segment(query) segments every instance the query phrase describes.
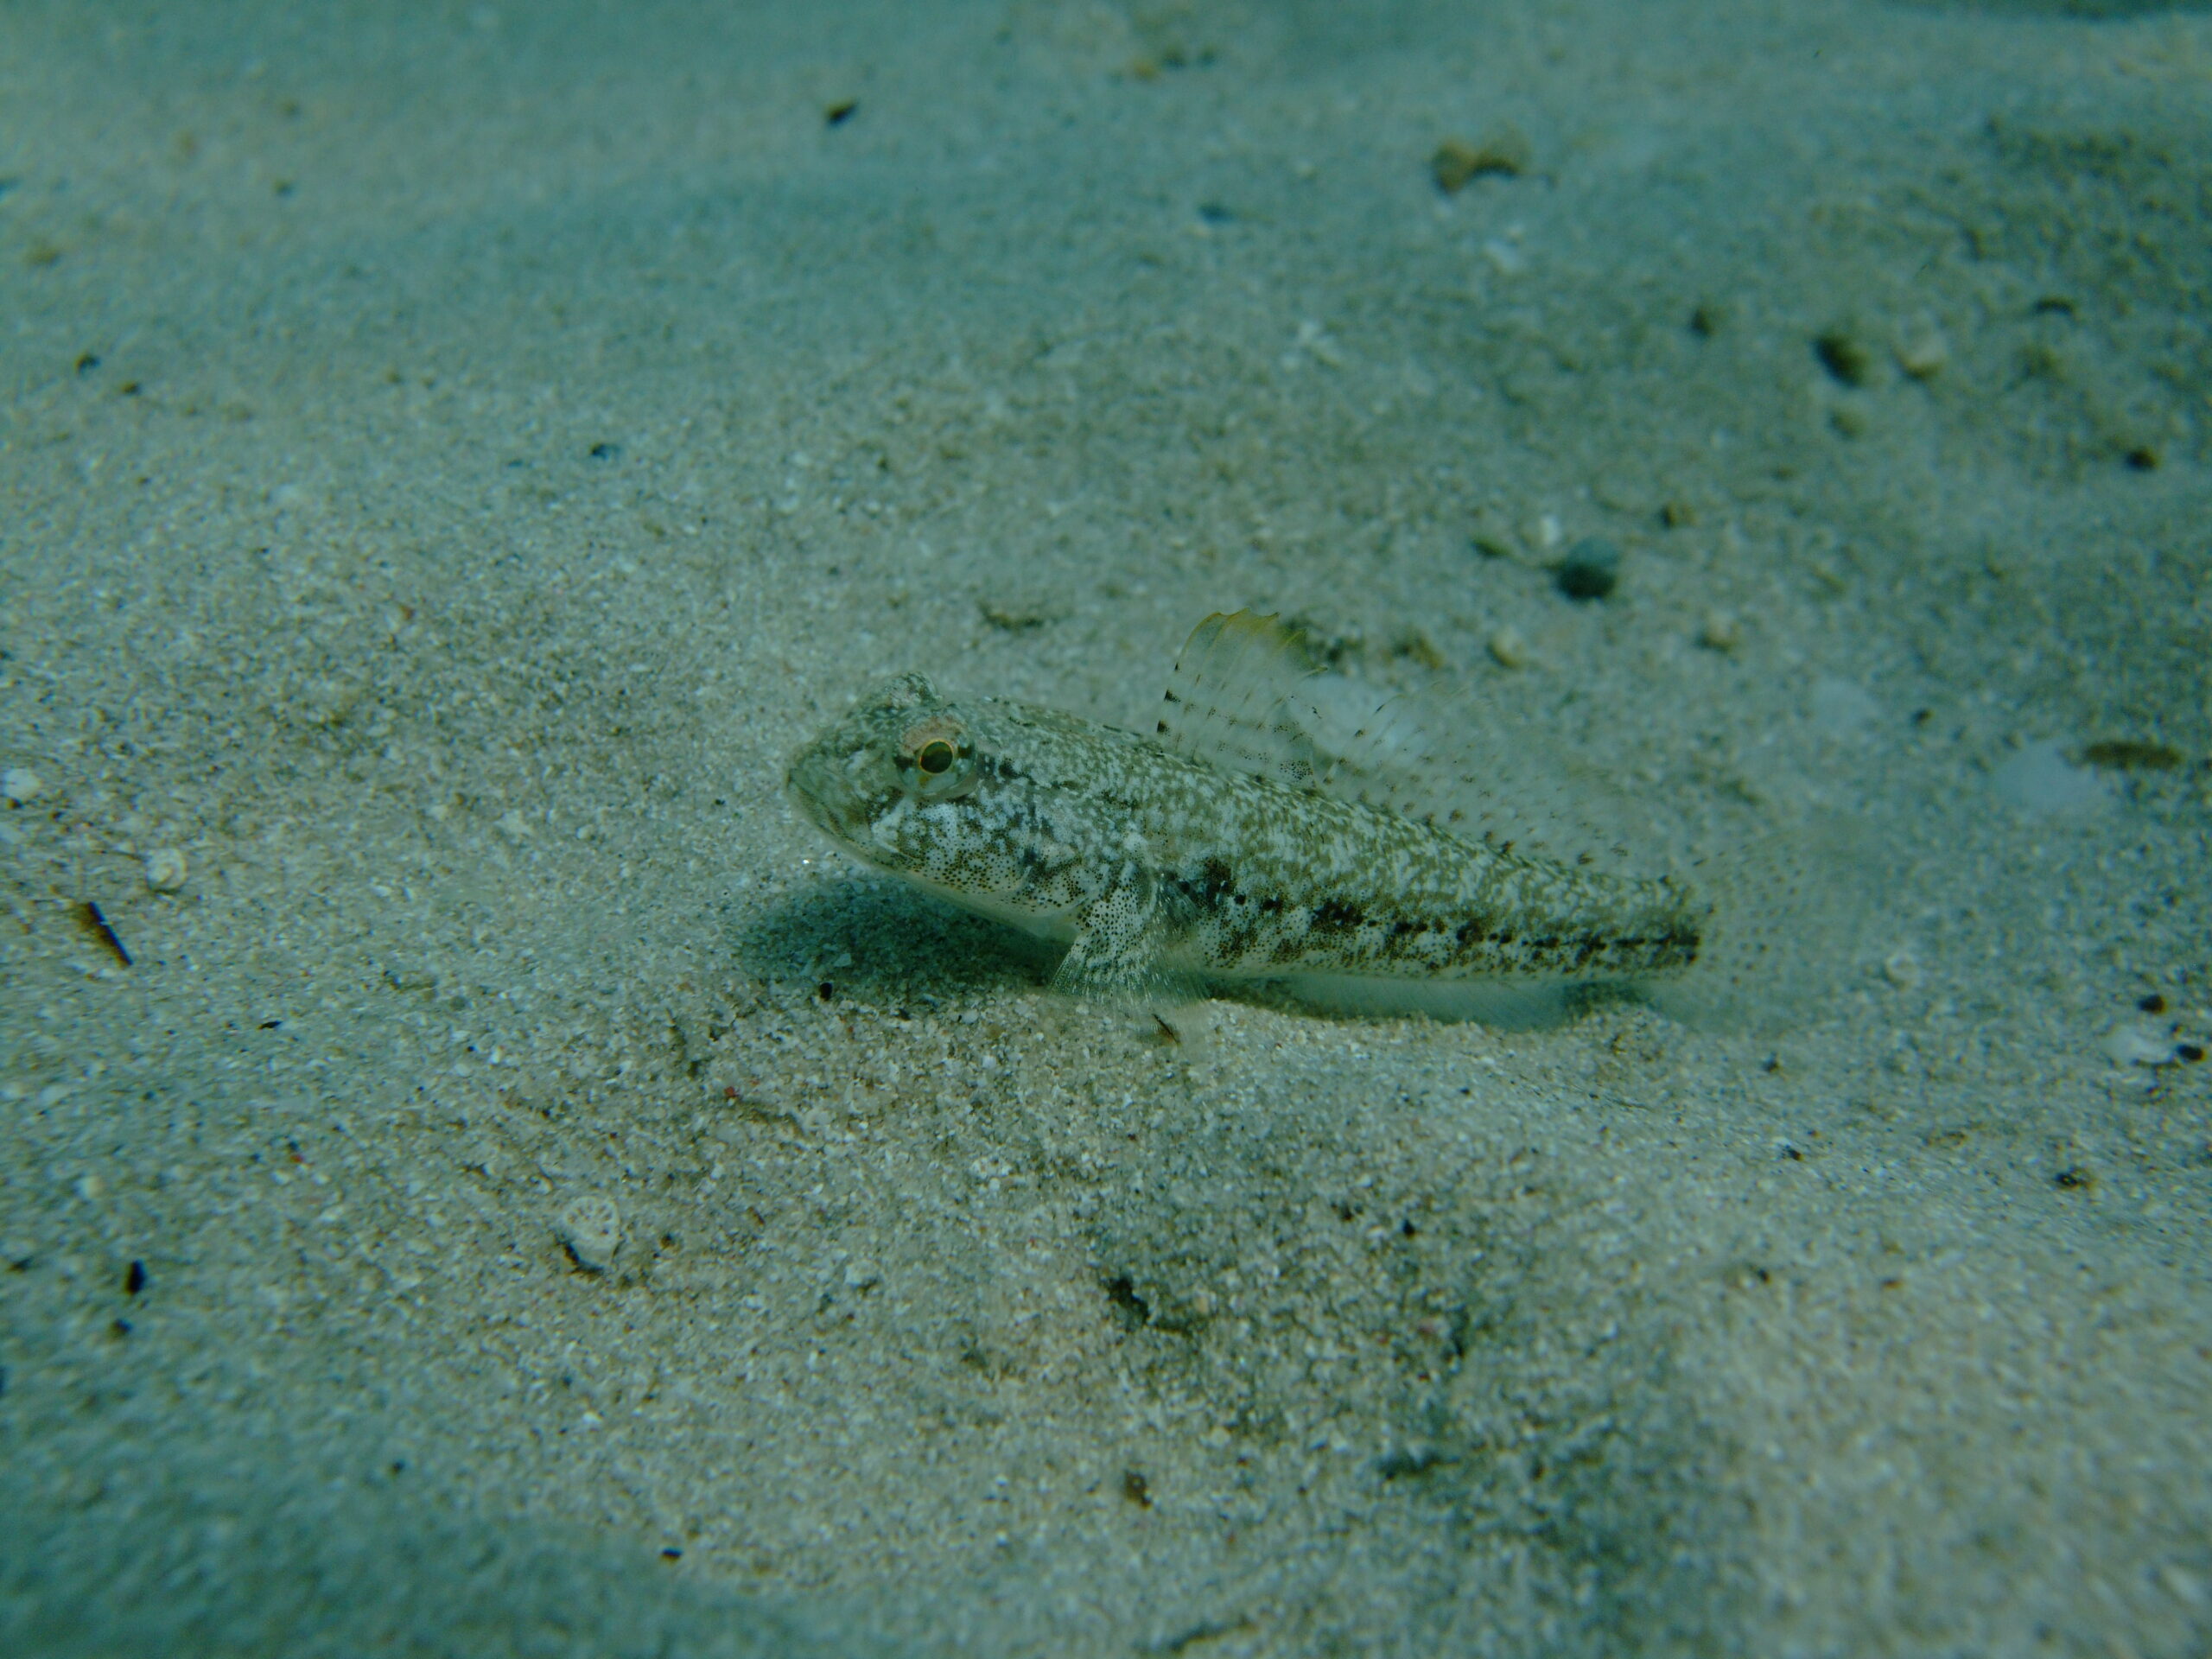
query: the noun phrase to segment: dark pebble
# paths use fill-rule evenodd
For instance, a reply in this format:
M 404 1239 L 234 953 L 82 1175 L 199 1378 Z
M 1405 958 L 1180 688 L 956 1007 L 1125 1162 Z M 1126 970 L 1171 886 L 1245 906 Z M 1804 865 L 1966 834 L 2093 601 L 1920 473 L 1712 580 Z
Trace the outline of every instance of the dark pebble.
M 1556 571 L 1555 581 L 1560 593 L 1579 602 L 1599 600 L 1610 595 L 1617 586 L 1622 554 L 1611 542 L 1593 537 L 1574 543 Z
M 1817 359 L 1834 380 L 1847 386 L 1859 387 L 1866 385 L 1872 372 L 1873 355 L 1863 342 L 1843 330 L 1831 329 L 1816 337 L 1813 346 Z

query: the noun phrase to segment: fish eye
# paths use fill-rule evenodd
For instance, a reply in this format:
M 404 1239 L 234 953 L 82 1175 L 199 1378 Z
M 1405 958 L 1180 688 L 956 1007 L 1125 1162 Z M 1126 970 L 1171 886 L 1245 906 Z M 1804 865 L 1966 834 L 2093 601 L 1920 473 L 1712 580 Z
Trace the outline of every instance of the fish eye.
M 971 744 L 966 728 L 957 719 L 940 713 L 914 724 L 903 734 L 899 750 L 899 765 L 907 789 L 920 800 L 932 803 L 958 798 L 972 790 L 977 780 Z

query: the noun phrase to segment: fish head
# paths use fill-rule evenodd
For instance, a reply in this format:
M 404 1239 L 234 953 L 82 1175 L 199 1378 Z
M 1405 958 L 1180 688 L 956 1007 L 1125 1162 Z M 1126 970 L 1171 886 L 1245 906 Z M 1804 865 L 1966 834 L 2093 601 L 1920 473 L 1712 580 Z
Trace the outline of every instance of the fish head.
M 957 706 L 941 697 L 924 676 L 908 672 L 875 687 L 794 756 L 786 771 L 786 790 L 804 814 L 847 851 L 878 866 L 915 874 L 944 853 L 947 835 L 957 828 L 952 807 L 975 795 L 982 781 L 972 721 Z

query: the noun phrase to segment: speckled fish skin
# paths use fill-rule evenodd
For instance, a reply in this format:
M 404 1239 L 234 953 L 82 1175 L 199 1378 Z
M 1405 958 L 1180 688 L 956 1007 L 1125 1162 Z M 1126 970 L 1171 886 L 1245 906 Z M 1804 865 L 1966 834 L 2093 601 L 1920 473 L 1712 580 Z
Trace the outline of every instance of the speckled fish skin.
M 906 674 L 876 689 L 793 758 L 787 787 L 802 810 L 845 851 L 972 910 L 1072 944 L 1055 983 L 1070 992 L 1140 995 L 1177 976 L 1250 980 L 1325 976 L 1434 981 L 1639 982 L 1682 974 L 1699 960 L 1708 910 L 1678 879 L 1623 877 L 1459 836 L 1402 814 L 1214 766 L 1154 739 L 1011 700 L 944 701 L 920 674 Z

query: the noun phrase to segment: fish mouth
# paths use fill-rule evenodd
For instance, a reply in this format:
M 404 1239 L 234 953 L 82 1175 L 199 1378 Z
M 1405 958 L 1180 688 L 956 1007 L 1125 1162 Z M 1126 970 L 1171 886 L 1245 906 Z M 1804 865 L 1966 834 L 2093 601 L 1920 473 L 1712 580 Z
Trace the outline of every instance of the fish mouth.
M 841 843 L 850 847 L 862 842 L 869 817 L 869 802 L 852 784 L 834 755 L 816 746 L 800 753 L 787 766 L 785 781 L 785 793 L 812 823 Z

